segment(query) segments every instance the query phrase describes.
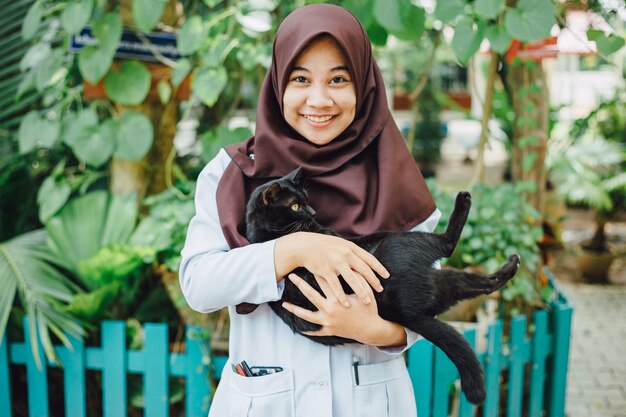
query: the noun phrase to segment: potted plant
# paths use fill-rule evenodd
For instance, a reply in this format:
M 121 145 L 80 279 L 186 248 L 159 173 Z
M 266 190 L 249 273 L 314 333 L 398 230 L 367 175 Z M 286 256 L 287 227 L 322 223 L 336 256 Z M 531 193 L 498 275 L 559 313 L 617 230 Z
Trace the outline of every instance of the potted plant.
M 547 163 L 550 180 L 557 192 L 567 203 L 587 207 L 594 211 L 595 230 L 591 239 L 581 244 L 578 265 L 583 276 L 591 282 L 608 282 L 608 270 L 615 256 L 608 243 L 605 228 L 607 222 L 615 218 L 616 214 L 626 207 L 626 173 L 622 171 L 626 160 L 625 148 L 619 143 L 608 140 L 600 135 L 583 137 L 577 140 L 565 139 L 553 140 L 550 145 Z

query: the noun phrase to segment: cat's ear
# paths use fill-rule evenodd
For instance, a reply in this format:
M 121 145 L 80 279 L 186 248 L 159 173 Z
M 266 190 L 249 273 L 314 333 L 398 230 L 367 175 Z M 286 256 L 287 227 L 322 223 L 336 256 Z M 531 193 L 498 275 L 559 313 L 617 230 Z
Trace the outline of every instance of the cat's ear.
M 286 178 L 290 180 L 295 184 L 297 185 L 301 185 L 302 183 L 303 172 L 302 167 L 298 167 L 290 173 L 286 175 Z
M 264 205 L 268 205 L 276 200 L 278 193 L 281 188 L 280 184 L 275 182 L 266 188 L 262 193 L 262 197 Z

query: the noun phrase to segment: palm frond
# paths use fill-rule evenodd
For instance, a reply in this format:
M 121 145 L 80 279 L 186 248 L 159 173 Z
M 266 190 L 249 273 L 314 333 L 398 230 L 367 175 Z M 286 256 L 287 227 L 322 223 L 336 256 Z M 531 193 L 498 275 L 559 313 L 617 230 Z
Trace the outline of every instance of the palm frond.
M 41 360 L 35 344 L 36 337 L 40 339 L 49 360 L 56 360 L 54 349 L 50 336 L 49 331 L 66 333 L 76 337 L 84 335 L 84 331 L 70 314 L 54 310 L 49 303 L 66 303 L 71 300 L 76 292 L 76 287 L 62 274 L 51 263 L 52 256 L 46 242 L 46 231 L 41 229 L 23 234 L 0 244 L 0 341 L 4 337 L 7 321 L 17 292 L 30 318 L 29 323 L 29 335 L 36 361 L 41 367 Z M 66 337 L 60 339 L 64 342 L 69 342 Z

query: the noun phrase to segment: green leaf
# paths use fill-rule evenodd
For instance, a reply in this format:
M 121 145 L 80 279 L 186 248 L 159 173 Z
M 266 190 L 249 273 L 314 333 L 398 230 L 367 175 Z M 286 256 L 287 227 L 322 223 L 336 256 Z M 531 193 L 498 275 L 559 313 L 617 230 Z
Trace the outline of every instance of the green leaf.
M 91 46 L 85 46 L 80 52 L 78 58 L 78 63 L 80 72 L 83 77 L 92 84 L 96 84 L 108 71 L 113 61 L 114 53 L 109 52 L 102 48 Z
M 51 121 L 42 119 L 37 111 L 33 110 L 22 119 L 18 133 L 19 137 L 19 149 L 22 154 L 28 153 L 37 147 L 41 147 L 52 148 L 58 139 L 60 131 L 60 123 L 57 121 Z
M 62 124 L 62 139 L 64 143 L 73 148 L 81 139 L 88 136 L 91 132 L 89 128 L 97 126 L 98 122 L 98 117 L 95 111 L 91 108 L 87 108 L 79 114 L 69 112 L 63 117 Z
M 38 191 L 37 197 L 37 201 L 39 205 L 39 219 L 44 225 L 67 201 L 71 193 L 71 188 L 66 179 L 58 180 L 52 176 L 48 176 L 43 182 Z
M 189 55 L 198 50 L 206 38 L 206 30 L 201 18 L 198 16 L 194 15 L 185 22 L 180 31 L 177 38 L 177 49 L 181 55 Z
M 138 61 L 122 61 L 118 71 L 114 69 L 107 74 L 104 80 L 104 88 L 108 96 L 114 101 L 120 104 L 129 105 L 134 105 L 141 104 L 147 96 L 149 92 L 151 83 L 151 74 L 147 67 L 142 63 Z
M 191 62 L 188 59 L 184 58 L 178 61 L 172 71 L 172 83 L 174 87 L 178 87 L 183 80 L 188 75 L 192 68 Z
M 107 13 L 96 22 L 93 29 L 94 34 L 98 40 L 98 46 L 106 51 L 110 53 L 114 53 L 118 46 L 122 33 L 122 24 L 120 15 L 117 13 Z
M 40 42 L 30 47 L 20 62 L 20 70 L 24 72 L 27 70 L 35 67 L 49 56 L 51 52 L 51 47 L 49 43 L 45 42 Z
M 504 23 L 507 32 L 514 38 L 526 42 L 543 39 L 549 36 L 552 28 L 556 21 L 554 4 L 550 1 L 542 0 L 519 0 L 515 8 L 511 8 L 506 11 Z
M 88 22 L 92 12 L 93 6 L 93 0 L 80 0 L 70 2 L 67 4 L 61 15 L 61 23 L 63 28 L 70 34 L 78 33 Z
M 375 0 L 374 5 L 374 14 L 378 23 L 392 34 L 397 37 L 404 40 L 418 40 L 423 32 L 425 23 L 425 10 L 414 5 L 409 0 Z
M 498 25 L 490 25 L 485 32 L 486 36 L 489 41 L 492 50 L 499 54 L 504 54 L 508 50 L 510 45 L 512 41 L 512 37 L 508 34 L 502 26 Z
M 499 14 L 504 5 L 504 0 L 475 0 L 474 6 L 476 13 L 480 16 L 486 19 L 495 19 Z
M 53 79 L 53 78 L 62 67 L 65 54 L 63 50 L 57 49 L 56 48 L 48 58 L 39 63 L 34 71 L 36 87 L 39 92 L 43 91 Z
M 206 50 L 202 55 L 202 59 L 204 66 L 209 67 L 217 67 L 223 64 L 226 57 L 232 48 L 231 40 L 225 36 L 218 36 L 210 41 L 209 47 Z
M 592 29 L 587 32 L 588 39 L 594 41 L 599 52 L 604 56 L 608 56 L 616 52 L 624 46 L 625 42 L 624 38 L 623 38 L 612 33 L 607 36 L 603 31 L 597 30 Z
M 209 107 L 213 106 L 228 83 L 228 76 L 225 67 L 221 66 L 217 68 L 203 68 L 199 69 L 194 78 L 192 88 L 193 93 L 200 98 L 203 103 Z
M 157 87 L 156 85 L 158 95 L 161 102 L 161 103 L 166 104 L 170 101 L 171 97 L 172 91 L 171 85 L 166 80 L 162 80 L 158 82 Z
M 38 0 L 31 5 L 23 21 L 21 31 L 22 36 L 24 40 L 29 40 L 33 38 L 36 34 L 40 26 L 42 18 L 42 13 L 43 13 L 41 1 Z
M 237 128 L 231 131 L 226 126 L 220 125 L 219 127 L 204 134 L 201 138 L 202 151 L 201 156 L 203 161 L 210 161 L 218 153 L 221 148 L 231 144 L 240 142 L 252 136 L 252 132 L 248 128 L 242 127 Z
M 168 1 L 166 0 L 133 0 L 132 5 L 132 11 L 133 19 L 139 29 L 145 32 L 150 31 L 158 22 Z
M 383 46 L 386 44 L 388 37 L 388 32 L 374 20 L 372 19 L 370 23 L 367 25 L 366 30 L 369 37 L 373 45 Z
M 151 122 L 145 114 L 135 111 L 127 111 L 122 116 L 119 122 L 119 129 L 117 135 L 117 145 L 115 151 L 115 156 L 122 159 L 131 160 L 139 160 L 145 156 L 152 146 L 153 140 L 153 127 Z
M 456 57 L 461 63 L 466 64 L 473 55 L 477 52 L 484 37 L 484 22 L 475 22 L 468 18 L 464 18 L 456 27 L 454 33 L 451 45 Z
M 81 160 L 94 167 L 99 167 L 109 160 L 113 153 L 115 147 L 117 126 L 114 120 L 110 119 L 98 126 L 84 127 L 82 135 L 78 137 L 73 147 L 75 155 Z
M 434 13 L 436 17 L 446 23 L 450 22 L 459 15 L 463 13 L 465 5 L 466 5 L 464 0 L 447 0 L 436 2 Z

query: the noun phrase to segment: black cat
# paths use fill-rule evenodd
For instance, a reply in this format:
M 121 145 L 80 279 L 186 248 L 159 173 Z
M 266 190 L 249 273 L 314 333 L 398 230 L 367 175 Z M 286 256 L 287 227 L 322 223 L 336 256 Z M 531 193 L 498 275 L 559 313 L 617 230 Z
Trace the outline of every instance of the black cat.
M 455 207 L 445 233 L 437 234 L 418 232 L 379 232 L 364 236 L 347 238 L 374 255 L 391 274 L 390 278 L 380 280 L 384 290 L 380 293 L 374 292 L 379 314 L 384 319 L 398 323 L 414 331 L 438 346 L 455 364 L 459 372 L 463 391 L 470 402 L 477 404 L 483 402 L 486 395 L 482 368 L 476 356 L 466 339 L 455 328 L 434 318 L 460 300 L 490 293 L 502 287 L 517 271 L 520 260 L 519 255 L 511 255 L 505 265 L 489 277 L 457 270 L 432 268 L 433 263 L 443 257 L 451 256 L 459 239 L 471 206 L 471 198 L 469 192 L 462 192 L 457 195 Z M 314 218 L 315 211 L 309 206 L 306 192 L 302 185 L 301 170 L 297 169 L 284 177 L 265 183 L 253 191 L 247 206 L 247 238 L 252 243 L 262 242 L 298 231 L 316 232 L 331 235 L 339 235 L 332 230 L 319 225 Z M 317 310 L 314 306 L 290 280 L 285 280 L 285 286 L 281 301 L 268 303 L 274 312 L 296 332 L 318 330 L 320 326 L 299 318 L 282 307 L 281 302 L 286 301 L 310 310 Z M 305 336 L 317 342 L 328 345 L 356 342 L 342 337 L 330 336 Z M 312 274 L 302 267 L 293 271 L 321 293 L 320 288 Z M 353 292 L 342 279 L 343 288 L 346 293 Z

